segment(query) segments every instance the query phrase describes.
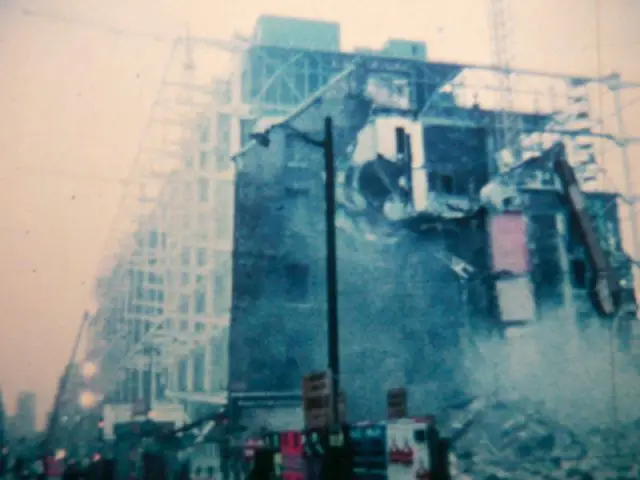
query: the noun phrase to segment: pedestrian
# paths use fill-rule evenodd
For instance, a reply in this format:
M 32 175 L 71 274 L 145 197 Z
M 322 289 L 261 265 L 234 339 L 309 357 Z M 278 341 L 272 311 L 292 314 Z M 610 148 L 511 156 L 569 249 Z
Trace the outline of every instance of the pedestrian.
M 253 466 L 246 480 L 270 480 L 273 472 L 273 459 L 269 452 L 258 448 L 255 453 Z
M 190 480 L 191 477 L 189 464 L 187 462 L 183 462 L 181 466 L 180 471 L 178 476 L 179 480 Z

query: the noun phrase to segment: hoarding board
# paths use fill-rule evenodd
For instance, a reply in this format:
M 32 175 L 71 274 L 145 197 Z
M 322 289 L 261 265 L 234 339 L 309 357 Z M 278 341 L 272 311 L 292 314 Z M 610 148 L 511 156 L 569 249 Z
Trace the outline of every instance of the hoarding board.
M 407 407 L 407 390 L 404 388 L 395 388 L 389 390 L 387 394 L 387 416 L 389 420 L 404 418 L 408 416 Z
M 501 320 L 506 323 L 519 323 L 532 321 L 535 317 L 535 301 L 534 297 L 533 286 L 528 276 L 501 279 L 497 280 L 495 284 L 496 292 Z
M 307 429 L 325 428 L 335 423 L 333 418 L 331 402 L 332 400 L 332 385 L 330 372 L 326 371 L 307 375 L 303 379 L 303 409 L 305 425 Z M 347 418 L 346 399 L 346 394 L 341 390 L 338 400 L 338 423 L 345 423 Z
M 426 441 L 426 424 L 408 420 L 387 423 L 387 448 L 388 452 L 387 469 L 387 478 L 397 480 L 405 480 L 428 479 L 431 467 Z
M 349 433 L 353 455 L 353 468 L 354 478 L 363 480 L 387 479 L 387 439 L 386 426 L 381 424 L 375 424 L 371 425 L 355 425 L 351 427 Z
M 280 434 L 281 438 L 280 442 L 282 458 L 282 476 L 283 480 L 304 480 L 304 475 L 305 469 L 303 457 L 303 448 L 302 433 L 295 431 L 287 431 Z
M 304 465 L 304 478 L 307 480 L 322 480 L 322 468 L 328 444 L 327 429 L 307 429 L 302 434 L 302 438 Z
M 522 213 L 516 212 L 508 212 L 493 215 L 490 220 L 490 237 L 493 272 L 507 273 L 517 275 L 521 275 L 530 272 L 530 263 L 526 221 L 525 217 Z
M 329 371 L 324 371 L 306 375 L 303 379 L 303 406 L 305 425 L 307 429 L 325 428 L 331 423 L 331 401 L 332 383 Z

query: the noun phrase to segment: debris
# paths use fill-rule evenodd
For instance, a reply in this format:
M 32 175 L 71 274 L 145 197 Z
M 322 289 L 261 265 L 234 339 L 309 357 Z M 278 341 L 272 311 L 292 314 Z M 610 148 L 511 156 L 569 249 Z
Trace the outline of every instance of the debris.
M 593 429 L 585 434 L 580 435 L 552 419 L 537 407 L 524 400 L 518 399 L 501 400 L 490 397 L 479 397 L 447 409 L 439 414 L 442 433 L 452 439 L 451 461 L 454 478 L 470 478 L 487 480 L 514 479 L 573 479 L 580 480 L 612 478 L 637 479 L 640 454 L 633 448 L 640 444 L 640 419 L 616 429 L 606 428 Z

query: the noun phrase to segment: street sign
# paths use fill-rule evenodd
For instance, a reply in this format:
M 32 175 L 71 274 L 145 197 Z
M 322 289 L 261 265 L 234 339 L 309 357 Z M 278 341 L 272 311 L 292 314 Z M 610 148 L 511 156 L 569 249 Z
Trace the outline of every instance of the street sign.
M 408 417 L 407 400 L 407 392 L 405 388 L 395 388 L 389 390 L 387 394 L 387 403 L 388 419 L 392 420 L 404 418 Z
M 306 428 L 311 429 L 327 427 L 331 422 L 331 399 L 332 385 L 330 373 L 326 371 L 306 375 L 303 379 L 302 385 L 303 395 L 303 409 Z

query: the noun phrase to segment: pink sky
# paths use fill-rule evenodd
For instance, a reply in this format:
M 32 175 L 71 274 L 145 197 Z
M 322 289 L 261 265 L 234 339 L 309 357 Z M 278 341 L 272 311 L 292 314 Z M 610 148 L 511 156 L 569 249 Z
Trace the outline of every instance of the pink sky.
M 125 178 L 168 55 L 168 46 L 131 35 L 116 36 L 103 28 L 110 25 L 134 32 L 161 32 L 180 35 L 188 21 L 194 34 L 224 37 L 236 31 L 248 34 L 258 14 L 271 13 L 336 20 L 343 24 L 343 47 L 380 46 L 389 36 L 427 40 L 432 58 L 489 63 L 488 14 L 484 0 L 406 0 L 395 2 L 381 0 L 305 2 L 297 0 L 237 0 L 225 3 L 190 0 L 134 0 L 129 2 L 16 0 L 0 0 L 0 122 L 0 212 L 0 255 L 3 268 L 0 274 L 0 305 L 3 330 L 0 336 L 0 387 L 11 410 L 18 390 L 31 389 L 38 393 L 40 423 L 51 402 L 57 379 L 67 358 L 84 309 L 93 307 L 92 284 L 121 188 L 117 180 Z M 594 1 L 581 0 L 539 0 L 535 2 L 516 2 L 514 47 L 519 65 L 531 68 L 596 74 Z M 619 70 L 628 78 L 640 81 L 640 68 L 634 55 L 640 42 L 640 4 L 634 0 L 603 0 L 604 71 Z M 19 12 L 28 3 L 30 9 L 48 15 L 49 19 L 26 17 Z M 629 130 L 640 133 L 637 122 Z

